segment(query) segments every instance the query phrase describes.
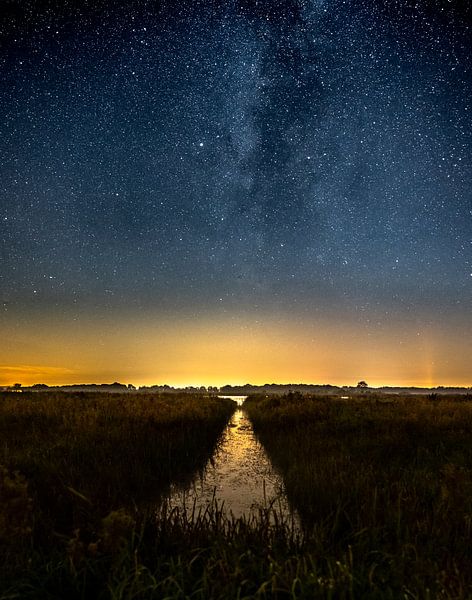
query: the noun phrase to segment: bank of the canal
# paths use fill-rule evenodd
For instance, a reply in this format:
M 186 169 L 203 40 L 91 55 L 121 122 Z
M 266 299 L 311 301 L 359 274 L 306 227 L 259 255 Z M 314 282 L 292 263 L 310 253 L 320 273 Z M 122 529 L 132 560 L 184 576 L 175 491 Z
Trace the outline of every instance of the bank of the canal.
M 238 517 L 255 515 L 261 507 L 267 507 L 272 504 L 277 511 L 289 512 L 284 492 L 282 479 L 275 471 L 264 449 L 255 437 L 250 421 L 243 408 L 238 406 L 225 431 L 221 443 L 201 476 L 197 477 L 190 486 L 183 490 L 174 485 L 170 497 L 170 505 L 190 509 L 195 505 L 196 509 L 204 509 L 216 500 L 219 506 L 223 505 L 228 514 Z M 237 399 L 240 406 L 245 398 Z

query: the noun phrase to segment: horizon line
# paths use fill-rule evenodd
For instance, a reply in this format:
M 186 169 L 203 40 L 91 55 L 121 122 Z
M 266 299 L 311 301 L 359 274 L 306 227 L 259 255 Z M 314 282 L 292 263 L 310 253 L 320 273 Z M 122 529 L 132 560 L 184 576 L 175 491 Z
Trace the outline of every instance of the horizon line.
M 206 391 L 212 388 L 219 390 L 226 387 L 237 388 L 254 387 L 258 388 L 269 387 L 295 387 L 299 386 L 312 387 L 330 387 L 342 389 L 348 388 L 359 389 L 382 389 L 386 388 L 429 389 L 472 389 L 472 385 L 450 384 L 425 385 L 417 384 L 410 385 L 392 384 L 372 385 L 360 386 L 358 384 L 337 384 L 325 383 L 289 382 L 285 383 L 275 382 L 259 384 L 247 382 L 243 384 L 228 383 L 221 385 L 209 385 L 194 383 L 174 384 L 162 383 L 134 384 L 129 382 L 123 383 L 116 380 L 112 382 L 72 383 L 57 383 L 49 384 L 44 382 L 40 382 L 31 384 L 4 384 L 0 385 L 0 389 L 5 388 L 11 388 L 24 389 L 43 386 L 50 388 L 85 387 L 100 386 L 123 386 L 127 388 L 136 390 L 155 387 L 168 388 L 176 390 L 197 389 L 205 388 Z

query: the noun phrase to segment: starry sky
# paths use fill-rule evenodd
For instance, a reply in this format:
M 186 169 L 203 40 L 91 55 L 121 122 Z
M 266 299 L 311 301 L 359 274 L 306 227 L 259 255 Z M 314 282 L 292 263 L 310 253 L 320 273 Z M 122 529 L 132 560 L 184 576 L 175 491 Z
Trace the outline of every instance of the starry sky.
M 4 0 L 0 28 L 0 288 L 1 316 L 0 383 L 58 383 L 117 380 L 136 383 L 203 384 L 293 382 L 352 384 L 363 378 L 373 385 L 472 385 L 472 113 L 471 8 L 453 0 L 225 0 L 137 0 L 133 2 Z

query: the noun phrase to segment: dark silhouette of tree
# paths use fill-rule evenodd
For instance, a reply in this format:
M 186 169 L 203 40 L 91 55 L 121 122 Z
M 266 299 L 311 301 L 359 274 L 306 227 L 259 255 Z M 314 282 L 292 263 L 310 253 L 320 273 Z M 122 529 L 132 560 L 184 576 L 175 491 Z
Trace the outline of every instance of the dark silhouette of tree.
M 362 380 L 357 383 L 357 388 L 367 388 L 368 386 L 367 382 L 366 382 Z

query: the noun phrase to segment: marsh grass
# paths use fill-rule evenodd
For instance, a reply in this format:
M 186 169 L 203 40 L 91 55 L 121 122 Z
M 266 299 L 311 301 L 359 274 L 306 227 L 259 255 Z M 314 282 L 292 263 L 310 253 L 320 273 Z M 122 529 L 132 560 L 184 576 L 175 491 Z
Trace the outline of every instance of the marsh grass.
M 124 507 L 132 511 L 149 503 L 154 504 L 166 494 L 170 484 L 188 480 L 204 467 L 216 448 L 220 436 L 235 406 L 232 401 L 188 394 L 172 395 L 107 394 L 103 393 L 48 393 L 0 394 L 0 476 L 0 505 L 3 516 L 0 520 L 0 540 L 11 540 L 11 522 L 32 531 L 33 543 L 42 547 L 52 545 L 62 536 L 70 536 L 75 529 L 93 529 L 98 518 L 110 511 Z
M 81 598 L 156 598 L 198 598 L 202 600 L 213 598 L 293 597 L 290 591 L 297 576 L 312 573 L 312 564 L 297 557 L 301 549 L 301 541 L 291 527 L 291 523 L 280 514 L 274 516 L 272 508 L 261 508 L 258 515 L 236 519 L 229 516 L 222 505 L 216 501 L 205 509 L 183 510 L 162 506 L 161 511 L 134 519 L 123 511 L 116 511 L 105 518 L 89 543 L 79 531 L 62 549 L 59 545 L 47 558 L 33 553 L 29 569 L 19 577 L 4 580 L 4 593 L 0 598 L 67 598 L 73 600 Z M 313 584 L 305 580 L 302 587 L 306 591 L 314 590 Z
M 250 518 L 232 518 L 216 500 L 208 508 L 180 510 L 147 501 L 172 478 L 170 464 L 184 476 L 197 470 L 214 447 L 234 405 L 202 398 L 154 398 L 112 397 L 99 406 L 102 396 L 54 397 L 4 398 L 0 411 L 4 464 L 0 473 L 1 533 L 0 599 L 136 599 L 351 598 L 472 598 L 471 516 L 472 512 L 472 405 L 453 399 L 366 397 L 348 401 L 288 395 L 279 397 L 252 397 L 244 403 L 256 433 L 283 478 L 290 503 L 301 517 L 303 528 L 274 506 L 266 506 Z M 97 446 L 96 457 L 102 468 L 78 457 L 87 455 L 91 441 Z M 114 452 L 120 440 L 127 452 Z
M 351 577 L 367 589 L 383 589 L 386 596 L 426 597 L 428 593 L 453 598 L 472 597 L 472 442 L 472 404 L 456 398 L 434 399 L 414 397 L 401 398 L 371 397 L 347 401 L 288 394 L 279 398 L 250 397 L 244 405 L 256 432 L 274 465 L 282 475 L 289 502 L 301 517 L 312 553 L 337 561 L 347 554 L 352 558 Z

